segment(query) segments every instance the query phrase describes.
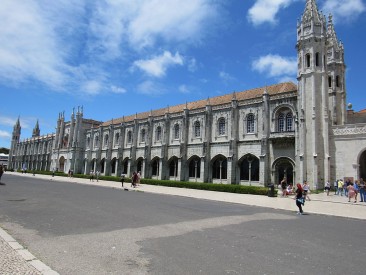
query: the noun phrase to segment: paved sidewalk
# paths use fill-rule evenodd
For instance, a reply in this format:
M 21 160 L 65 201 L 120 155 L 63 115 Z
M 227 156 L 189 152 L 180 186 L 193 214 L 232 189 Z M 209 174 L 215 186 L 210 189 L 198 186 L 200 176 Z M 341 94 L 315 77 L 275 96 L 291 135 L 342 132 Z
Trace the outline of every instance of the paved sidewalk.
M 147 185 L 143 184 L 135 188 L 131 188 L 129 183 L 125 183 L 123 187 L 132 191 L 136 191 L 180 196 L 233 203 L 277 209 L 286 210 L 294 213 L 298 210 L 292 197 L 272 197 L 253 195 L 218 192 L 170 187 Z M 17 243 L 10 235 L 0 228 L 0 267 L 1 274 L 59 274 L 38 260 L 31 254 Z M 310 194 L 311 201 L 306 201 L 304 208 L 304 212 L 309 213 L 359 219 L 366 220 L 366 202 L 349 203 L 347 198 L 335 195 L 332 191 L 328 197 L 325 193 L 317 194 Z M 121 189 L 121 183 L 99 180 L 98 183 L 95 179 L 93 182 L 88 179 L 61 177 L 52 177 L 48 175 L 38 175 L 13 173 L 7 172 L 11 175 L 22 177 L 33 177 L 55 181 L 67 182 L 71 184 L 84 184 L 112 188 Z M 2 257 L 9 254 L 9 258 Z

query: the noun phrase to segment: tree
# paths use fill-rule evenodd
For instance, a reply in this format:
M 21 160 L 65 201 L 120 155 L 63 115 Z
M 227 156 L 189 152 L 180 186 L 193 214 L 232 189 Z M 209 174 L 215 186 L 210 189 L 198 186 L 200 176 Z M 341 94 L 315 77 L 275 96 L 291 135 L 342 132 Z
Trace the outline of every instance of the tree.
M 1 147 L 0 149 L 0 153 L 7 154 L 9 154 L 9 149 L 7 148 Z

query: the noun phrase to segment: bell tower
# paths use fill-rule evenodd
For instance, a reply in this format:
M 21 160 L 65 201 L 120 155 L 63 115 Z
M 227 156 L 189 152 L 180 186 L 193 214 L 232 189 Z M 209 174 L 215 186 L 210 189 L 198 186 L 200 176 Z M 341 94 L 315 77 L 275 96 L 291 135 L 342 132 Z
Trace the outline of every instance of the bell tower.
M 344 49 L 343 45 L 337 38 L 332 19 L 332 15 L 329 15 L 327 33 L 327 58 L 328 80 L 329 106 L 329 110 L 331 114 L 331 120 L 333 125 L 342 125 L 346 123 L 346 98 L 345 75 L 345 70 L 346 68 L 344 60 Z
M 296 154 L 296 164 L 299 169 L 296 178 L 299 182 L 308 181 L 312 188 L 316 189 L 321 188 L 329 177 L 329 126 L 328 109 L 329 105 L 328 90 L 328 80 L 326 56 L 327 52 L 327 33 L 326 20 L 324 15 L 318 11 L 317 5 L 315 0 L 307 0 L 304 12 L 301 19 L 297 25 L 297 45 L 298 72 L 297 76 L 298 82 L 299 138 L 299 144 Z
M 15 159 L 12 157 L 15 155 L 15 151 L 20 140 L 21 130 L 20 122 L 19 117 L 18 118 L 13 128 L 11 144 L 11 147 L 9 153 L 9 161 L 8 168 L 11 169 L 15 169 Z
M 38 119 L 32 133 L 32 137 L 39 137 L 40 135 L 40 131 L 39 124 Z

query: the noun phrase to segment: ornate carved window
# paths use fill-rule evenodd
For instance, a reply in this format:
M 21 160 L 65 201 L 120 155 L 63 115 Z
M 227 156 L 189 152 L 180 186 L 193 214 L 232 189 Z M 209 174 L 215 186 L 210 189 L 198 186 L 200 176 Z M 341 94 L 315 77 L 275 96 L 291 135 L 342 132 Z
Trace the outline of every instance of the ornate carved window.
M 174 125 L 174 139 L 179 139 L 180 137 L 180 128 L 178 123 Z
M 308 54 L 306 54 L 306 67 L 309 68 L 310 68 L 311 64 L 311 56 L 308 52 Z
M 156 129 L 155 137 L 156 141 L 161 141 L 162 135 L 162 131 L 161 126 L 158 126 Z
M 293 118 L 292 113 L 287 113 L 286 118 L 286 131 L 292 131 L 293 129 Z
M 115 142 L 114 146 L 118 146 L 119 145 L 119 141 L 120 135 L 121 134 L 117 133 L 115 135 Z
M 221 135 L 225 135 L 226 133 L 226 123 L 225 118 L 221 117 L 218 121 L 218 134 Z
M 107 133 L 104 138 L 104 147 L 107 147 L 109 142 L 109 136 Z
M 140 140 L 141 142 L 145 142 L 146 134 L 146 133 L 145 129 L 142 129 L 140 133 Z
M 246 124 L 247 133 L 254 133 L 255 131 L 255 125 L 254 114 L 251 113 L 247 115 L 247 119 Z
M 127 143 L 130 144 L 132 143 L 132 131 L 128 131 L 127 134 Z
M 194 137 L 200 137 L 201 135 L 201 126 L 199 121 L 196 121 L 194 124 Z
M 284 114 L 282 113 L 280 113 L 278 117 L 278 132 L 283 132 L 285 131 L 284 124 Z
M 95 140 L 94 147 L 97 148 L 98 148 L 99 144 L 99 136 L 98 135 L 94 137 L 96 138 L 93 140 Z

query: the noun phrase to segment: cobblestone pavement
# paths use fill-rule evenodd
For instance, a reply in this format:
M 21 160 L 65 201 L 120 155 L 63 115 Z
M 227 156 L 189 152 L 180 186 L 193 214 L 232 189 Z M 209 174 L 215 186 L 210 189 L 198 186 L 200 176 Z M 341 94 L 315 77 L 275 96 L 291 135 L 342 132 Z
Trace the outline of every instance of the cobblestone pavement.
M 0 274 L 25 275 L 36 275 L 43 274 L 30 264 L 13 248 L 2 238 L 0 236 Z

